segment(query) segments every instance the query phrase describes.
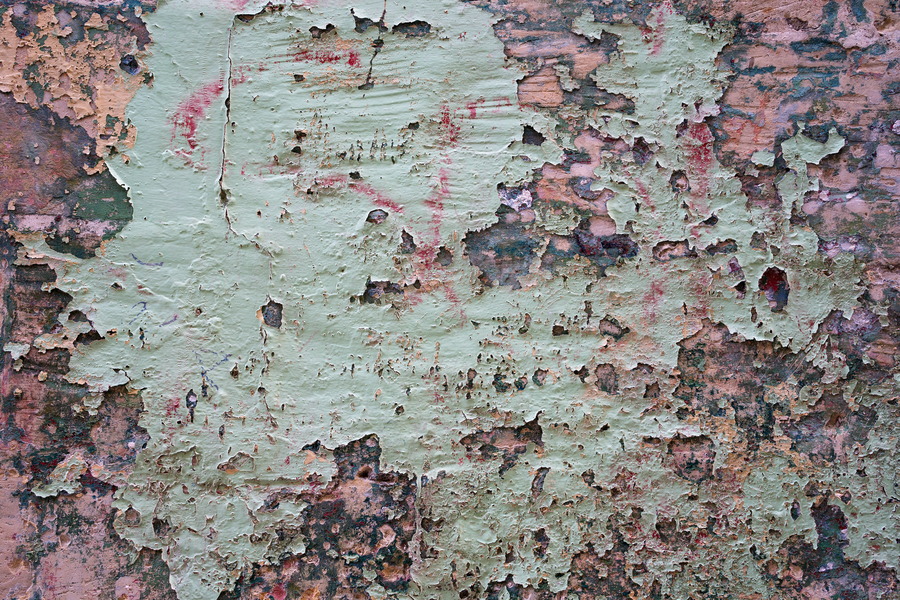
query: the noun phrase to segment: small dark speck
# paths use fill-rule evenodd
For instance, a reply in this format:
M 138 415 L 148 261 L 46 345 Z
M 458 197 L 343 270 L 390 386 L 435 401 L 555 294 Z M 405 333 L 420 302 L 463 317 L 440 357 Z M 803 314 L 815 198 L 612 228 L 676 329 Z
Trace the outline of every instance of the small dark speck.
M 407 125 L 407 129 L 412 130 L 418 130 L 420 125 L 419 122 L 415 121 L 413 122 L 412 122 Z
M 358 180 L 361 179 L 361 175 L 358 171 L 354 171 L 349 173 L 349 177 L 354 180 Z
M 295 82 L 301 82 L 305 80 L 305 76 L 301 74 L 294 74 L 293 77 Z

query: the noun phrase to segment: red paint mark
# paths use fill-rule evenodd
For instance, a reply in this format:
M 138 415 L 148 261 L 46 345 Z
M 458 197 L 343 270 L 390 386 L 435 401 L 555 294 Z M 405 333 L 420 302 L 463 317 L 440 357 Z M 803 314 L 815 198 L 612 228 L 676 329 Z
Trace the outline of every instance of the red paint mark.
M 442 282 L 441 288 L 447 300 L 454 306 L 463 321 L 466 317 L 461 307 L 462 302 L 452 287 L 448 278 L 444 276 L 446 268 L 436 262 L 437 251 L 441 243 L 440 227 L 445 215 L 445 200 L 450 196 L 449 173 L 446 168 L 440 168 L 438 175 L 436 188 L 429 198 L 424 201 L 431 212 L 431 222 L 426 232 L 421 235 L 422 240 L 416 250 L 415 255 L 422 262 L 423 272 L 419 275 L 423 278 L 436 279 Z
M 693 307 L 697 314 L 701 318 L 708 318 L 710 314 L 710 310 L 709 291 L 712 285 L 712 276 L 708 273 L 703 273 L 693 272 L 691 275 L 691 287 L 696 299 L 697 304 Z
M 488 109 L 492 109 L 492 112 L 496 112 L 505 107 L 514 106 L 508 97 L 497 97 L 490 99 L 480 98 L 474 101 L 468 102 L 465 107 L 468 112 L 468 118 L 473 119 L 477 118 L 477 111 L 479 108 Z
M 652 35 L 653 41 L 653 46 L 651 50 L 651 55 L 658 55 L 661 50 L 665 40 L 665 16 L 672 14 L 673 10 L 671 3 L 667 1 L 662 4 L 658 9 L 658 12 L 656 16 L 656 26 Z
M 348 177 L 344 175 L 325 175 L 327 176 L 315 177 L 315 184 L 319 187 L 331 189 L 343 187 L 348 182 Z
M 333 64 L 345 61 L 350 67 L 357 67 L 361 66 L 361 60 L 358 52 L 352 50 L 343 52 L 331 50 L 319 49 L 311 50 L 307 49 L 303 49 L 293 53 L 292 57 L 295 62 L 313 62 L 321 64 Z
M 652 56 L 658 55 L 662 48 L 664 42 L 665 32 L 665 27 L 662 14 L 658 14 L 657 17 L 657 22 L 653 37 L 654 41 L 651 51 Z
M 199 120 L 203 118 L 208 108 L 222 93 L 224 89 L 224 84 L 222 78 L 206 84 L 192 94 L 178 106 L 171 120 L 173 125 L 173 139 L 180 136 L 184 138 L 191 149 L 195 149 L 198 144 L 196 140 L 197 125 Z
M 458 142 L 458 138 L 461 128 L 454 120 L 454 116 L 447 104 L 443 104 L 440 109 L 440 124 L 442 136 L 442 142 L 445 144 L 454 145 Z
M 224 78 L 220 78 L 204 85 L 195 91 L 186 99 L 179 104 L 171 118 L 172 128 L 172 140 L 173 146 L 178 138 L 187 143 L 188 149 L 175 149 L 176 154 L 183 157 L 188 164 L 198 166 L 193 157 L 194 153 L 198 148 L 197 131 L 198 125 L 211 105 L 224 92 Z
M 710 167 L 712 160 L 712 150 L 713 136 L 708 126 L 704 123 L 691 123 L 688 132 L 690 138 L 694 143 L 689 153 L 689 160 L 694 167 L 706 170 Z
M 647 187 L 640 179 L 633 176 L 631 169 L 624 165 L 623 170 L 624 174 L 628 177 L 634 179 L 638 194 L 643 204 L 648 208 L 655 208 L 655 203 L 654 203 Z
M 642 296 L 643 313 L 645 318 L 648 322 L 655 323 L 657 319 L 657 309 L 662 299 L 664 293 L 664 289 L 661 282 L 657 281 L 653 281 L 650 285 L 650 290 Z
M 389 209 L 395 212 L 402 214 L 404 210 L 402 206 L 389 198 L 368 184 L 362 183 L 350 182 L 350 188 L 361 192 L 370 198 L 371 198 L 374 204 L 380 207 Z
M 243 10 L 247 4 L 249 0 L 219 0 L 217 4 L 221 7 L 230 10 Z
M 274 600 L 285 600 L 287 596 L 285 588 L 283 584 L 279 583 L 273 587 L 272 592 L 271 591 Z
M 687 150 L 689 169 L 693 177 L 690 177 L 692 185 L 691 196 L 693 207 L 698 213 L 705 213 L 705 202 L 709 187 L 710 170 L 713 162 L 713 146 L 714 138 L 708 126 L 704 122 L 691 123 L 688 130 L 689 146 Z
M 181 403 L 179 398 L 173 398 L 175 399 L 170 399 L 166 406 L 166 416 L 169 417 L 176 415 Z
M 438 182 L 438 186 L 433 194 L 426 200 L 426 204 L 432 212 L 432 235 L 436 244 L 440 239 L 440 235 L 439 228 L 444 216 L 444 200 L 449 197 L 449 175 L 446 169 L 439 169 L 437 184 Z
M 635 181 L 638 192 L 641 199 L 648 208 L 654 208 L 655 206 L 653 201 L 645 184 L 641 180 L 637 179 Z

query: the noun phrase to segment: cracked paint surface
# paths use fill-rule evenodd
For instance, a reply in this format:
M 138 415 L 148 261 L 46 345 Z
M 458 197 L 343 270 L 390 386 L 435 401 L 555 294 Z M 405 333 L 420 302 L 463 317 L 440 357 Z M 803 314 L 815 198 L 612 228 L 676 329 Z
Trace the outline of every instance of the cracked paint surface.
M 104 507 L 106 536 L 135 553 L 116 578 L 115 597 L 242 598 L 897 598 L 898 586 L 896 335 L 900 310 L 884 242 L 876 255 L 834 214 L 832 194 L 860 165 L 846 158 L 860 144 L 851 121 L 797 110 L 778 126 L 732 108 L 743 78 L 769 75 L 738 65 L 757 34 L 742 15 L 722 15 L 700 5 L 446 2 L 425 6 L 326 0 L 261 6 L 250 2 L 167 2 L 148 15 L 130 7 L 136 23 L 105 59 L 131 91 L 83 113 L 14 84 L 0 108 L 31 126 L 4 147 L 30 149 L 40 161 L 8 149 L 13 169 L 30 174 L 7 213 L 6 272 L 33 274 L 32 292 L 61 316 L 4 328 L 4 394 L 25 397 L 12 381 L 28 372 L 71 390 L 68 423 L 102 423 L 51 452 L 33 455 L 20 510 L 57 515 L 82 497 Z M 896 53 L 896 36 L 861 4 L 822 12 L 859 25 L 841 48 L 871 48 L 875 58 Z M 874 145 L 881 176 L 855 215 L 883 209 L 891 194 L 890 151 Z M 20 35 L 29 12 L 18 5 L 6 11 L 7 48 L 41 36 Z M 90 161 L 40 142 L 54 137 L 88 146 Z M 102 417 L 130 429 L 108 434 L 109 456 L 86 441 L 103 435 Z M 832 46 L 774 37 L 805 57 Z M 751 140 L 735 125 L 741 118 L 763 125 Z M 19 426 L 3 439 L 19 445 L 31 438 Z M 27 562 L 43 573 L 47 544 Z M 35 7 L 34 28 L 55 14 Z M 29 72 L 16 61 L 3 81 Z M 90 116 L 116 129 L 116 143 Z M 29 584 L 54 597 L 47 579 Z M 55 369 L 35 365 L 56 353 Z M 49 226 L 47 206 L 63 211 Z M 58 63 L 53 44 L 40 52 Z

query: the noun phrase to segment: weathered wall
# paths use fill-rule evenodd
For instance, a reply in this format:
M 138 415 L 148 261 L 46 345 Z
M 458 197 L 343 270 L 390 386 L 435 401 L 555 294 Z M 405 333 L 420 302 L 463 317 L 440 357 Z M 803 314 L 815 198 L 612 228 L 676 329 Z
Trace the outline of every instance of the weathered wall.
M 897 346 L 900 339 L 897 216 L 900 134 L 900 9 L 891 2 L 748 3 L 488 0 L 408 3 L 380 0 L 85 2 L 0 2 L 0 174 L 3 396 L 2 588 L 5 598 L 275 598 L 484 598 L 488 599 L 701 598 L 900 599 Z

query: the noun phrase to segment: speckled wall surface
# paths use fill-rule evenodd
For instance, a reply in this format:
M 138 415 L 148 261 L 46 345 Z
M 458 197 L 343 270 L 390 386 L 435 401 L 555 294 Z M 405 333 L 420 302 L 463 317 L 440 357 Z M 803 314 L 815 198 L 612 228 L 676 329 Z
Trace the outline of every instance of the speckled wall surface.
M 491 599 L 899 599 L 900 550 L 898 418 L 900 118 L 900 7 L 893 1 L 726 2 L 293 0 L 282 3 L 238 0 L 11 2 L 0 0 L 0 257 L 2 370 L 0 590 L 4 599 Z

